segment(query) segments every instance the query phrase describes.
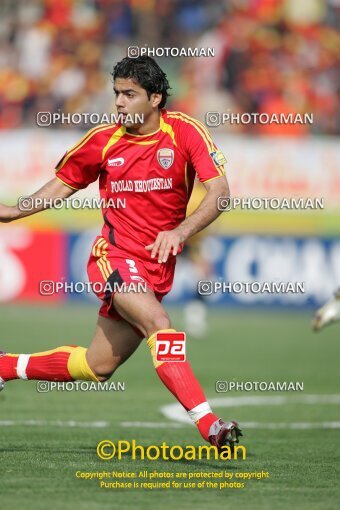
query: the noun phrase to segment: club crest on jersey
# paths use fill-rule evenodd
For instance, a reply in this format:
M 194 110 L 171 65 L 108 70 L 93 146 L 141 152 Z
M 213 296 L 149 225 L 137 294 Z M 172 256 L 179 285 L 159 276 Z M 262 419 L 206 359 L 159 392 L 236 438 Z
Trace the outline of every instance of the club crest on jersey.
M 172 149 L 164 148 L 163 149 L 159 149 L 157 153 L 157 159 L 159 163 L 163 168 L 167 170 L 169 168 L 170 168 L 174 161 L 174 152 Z

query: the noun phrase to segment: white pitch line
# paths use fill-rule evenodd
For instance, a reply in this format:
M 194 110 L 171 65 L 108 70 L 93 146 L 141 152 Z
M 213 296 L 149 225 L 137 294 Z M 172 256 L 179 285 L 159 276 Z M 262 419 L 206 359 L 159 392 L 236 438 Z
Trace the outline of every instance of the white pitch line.
M 232 396 L 209 399 L 209 403 L 213 408 L 218 407 L 229 408 L 255 406 L 277 406 L 297 404 L 305 404 L 309 405 L 324 404 L 336 405 L 340 404 L 340 394 L 326 395 L 305 395 L 287 396 L 286 395 L 266 396 L 249 395 L 245 396 Z M 174 403 L 166 406 L 162 406 L 160 410 L 164 416 L 174 422 L 188 424 L 192 424 L 191 421 L 183 407 L 178 403 Z
M 340 422 L 306 422 L 288 423 L 284 422 L 272 423 L 248 422 L 242 422 L 241 425 L 242 429 L 292 429 L 296 430 L 319 429 L 340 429 Z M 123 427 L 150 428 L 181 428 L 192 423 L 185 424 L 160 422 L 123 422 L 119 425 Z
M 123 427 L 133 427 L 150 428 L 154 429 L 159 428 L 182 428 L 186 425 L 185 424 L 170 422 L 122 422 L 119 424 Z
M 110 426 L 109 422 L 102 421 L 92 422 L 63 421 L 54 421 L 32 420 L 4 420 L 0 422 L 0 427 L 11 426 L 36 426 L 59 427 L 68 428 L 66 427 L 74 428 L 78 427 L 83 428 L 102 428 Z
M 210 399 L 209 402 L 213 407 L 235 407 L 283 405 L 292 404 L 308 404 L 312 405 L 319 404 L 340 404 L 340 395 L 335 394 L 331 395 L 322 395 L 276 396 L 245 396 L 227 397 Z M 164 406 L 160 409 L 164 416 L 171 420 L 170 422 L 123 422 L 119 425 L 125 427 L 156 428 L 180 428 L 186 425 L 193 425 L 186 412 L 180 404 L 176 403 Z M 112 424 L 106 421 L 87 422 L 67 421 L 20 420 L 1 420 L 0 427 L 9 426 L 39 426 L 73 428 L 77 427 L 82 428 L 103 428 L 108 427 Z M 279 423 L 242 422 L 243 427 L 249 429 L 312 429 L 316 428 L 325 429 L 340 429 L 340 422 L 303 422 L 289 423 L 277 422 Z
M 247 429 L 292 429 L 296 430 L 301 429 L 301 430 L 312 429 L 340 429 L 340 422 L 306 422 L 286 423 L 282 422 L 274 423 L 242 422 L 242 428 Z

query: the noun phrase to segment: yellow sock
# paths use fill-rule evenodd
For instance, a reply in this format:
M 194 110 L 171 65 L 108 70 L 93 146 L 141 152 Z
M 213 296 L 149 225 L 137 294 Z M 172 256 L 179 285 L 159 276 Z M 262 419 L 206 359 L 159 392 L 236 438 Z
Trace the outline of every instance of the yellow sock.
M 69 357 L 68 362 L 67 368 L 71 376 L 75 380 L 89 380 L 98 382 L 99 380 L 93 372 L 88 364 L 86 359 L 86 355 L 87 349 L 79 346 L 74 349 Z
M 51 381 L 67 381 L 71 378 L 75 380 L 84 380 L 99 381 L 91 369 L 86 359 L 86 355 L 87 349 L 81 346 L 69 345 L 65 345 L 47 351 L 29 354 L 7 354 L 1 358 L 6 361 L 6 380 L 19 379 L 35 379 Z M 5 369 L 2 366 L 2 375 Z
M 176 332 L 176 330 L 174 329 L 163 329 L 165 330 L 160 330 L 152 334 L 147 341 L 147 345 L 149 346 L 151 353 L 154 366 L 156 369 L 164 363 L 164 362 L 156 360 L 156 337 L 157 333 L 162 332 Z

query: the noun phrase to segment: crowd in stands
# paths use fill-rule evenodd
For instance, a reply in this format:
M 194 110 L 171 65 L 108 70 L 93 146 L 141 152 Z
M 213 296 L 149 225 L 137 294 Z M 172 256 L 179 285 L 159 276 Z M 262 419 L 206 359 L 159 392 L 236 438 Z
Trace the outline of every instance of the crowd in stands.
M 216 57 L 164 57 L 157 59 L 168 75 L 172 88 L 168 109 L 181 110 L 203 120 L 206 111 L 237 112 L 288 112 L 313 113 L 314 121 L 311 125 L 280 126 L 276 125 L 225 125 L 220 128 L 237 133 L 304 135 L 309 133 L 334 135 L 339 131 L 338 94 L 336 76 L 339 49 L 339 37 L 336 31 L 340 10 L 338 0 L 29 0 L 2 0 L 0 6 L 0 129 L 14 129 L 35 125 L 37 111 L 100 112 L 114 111 L 114 99 L 110 74 L 115 63 L 126 55 L 128 46 L 214 48 Z

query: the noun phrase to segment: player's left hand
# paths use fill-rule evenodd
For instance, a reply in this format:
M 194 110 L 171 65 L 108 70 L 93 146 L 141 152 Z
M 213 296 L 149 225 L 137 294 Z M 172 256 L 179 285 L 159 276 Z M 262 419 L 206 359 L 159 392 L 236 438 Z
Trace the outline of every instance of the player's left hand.
M 155 242 L 147 246 L 146 245 L 146 250 L 151 251 L 151 258 L 155 258 L 158 252 L 158 263 L 166 263 L 168 259 L 170 252 L 175 256 L 177 255 L 180 246 L 185 240 L 184 236 L 179 229 L 175 229 L 168 231 L 163 231 L 158 234 Z

